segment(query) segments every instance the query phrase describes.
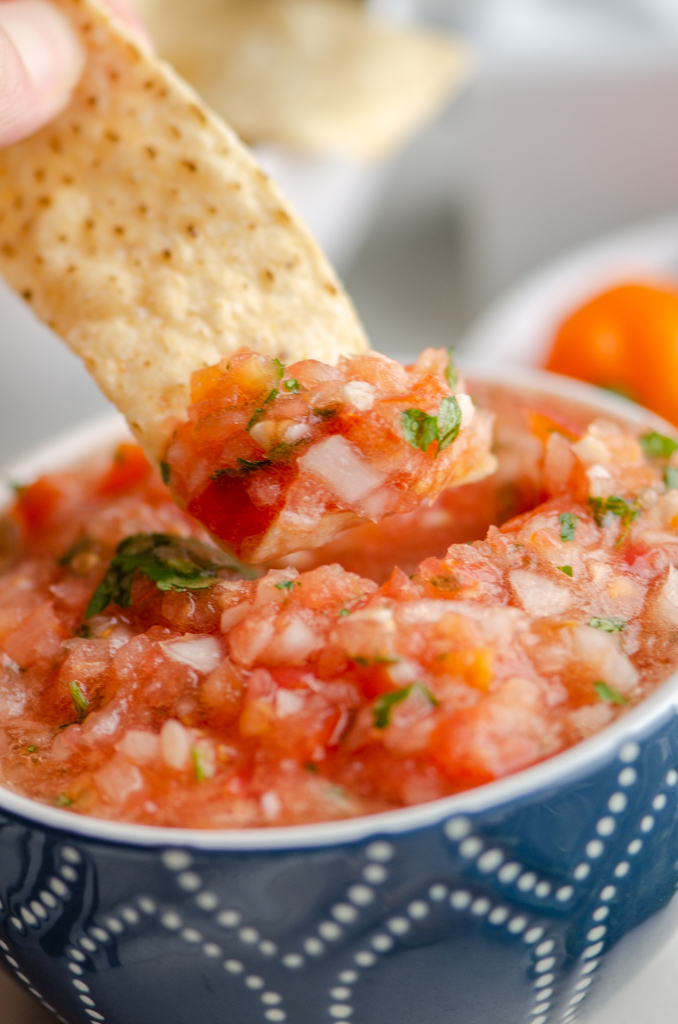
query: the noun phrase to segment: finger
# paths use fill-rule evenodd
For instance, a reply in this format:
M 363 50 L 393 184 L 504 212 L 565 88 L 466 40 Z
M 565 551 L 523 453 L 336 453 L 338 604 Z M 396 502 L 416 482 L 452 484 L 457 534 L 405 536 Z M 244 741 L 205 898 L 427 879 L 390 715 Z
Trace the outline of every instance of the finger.
M 68 22 L 58 10 L 44 0 L 9 0 L 0 4 L 0 145 L 7 145 L 36 131 L 56 115 L 66 104 L 82 72 L 84 61 L 82 50 Z

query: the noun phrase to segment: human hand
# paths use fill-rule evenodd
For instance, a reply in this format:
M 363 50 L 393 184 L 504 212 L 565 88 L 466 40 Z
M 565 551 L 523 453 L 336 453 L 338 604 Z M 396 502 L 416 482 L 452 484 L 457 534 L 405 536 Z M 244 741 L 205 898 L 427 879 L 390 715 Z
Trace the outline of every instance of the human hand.
M 45 0 L 1 0 L 0 5 L 0 146 L 8 145 L 36 131 L 58 114 L 66 104 L 83 70 L 84 58 L 80 45 L 66 18 L 56 7 Z M 125 0 L 107 0 L 108 7 L 134 32 L 140 45 L 147 49 L 152 45 L 137 18 L 126 5 Z

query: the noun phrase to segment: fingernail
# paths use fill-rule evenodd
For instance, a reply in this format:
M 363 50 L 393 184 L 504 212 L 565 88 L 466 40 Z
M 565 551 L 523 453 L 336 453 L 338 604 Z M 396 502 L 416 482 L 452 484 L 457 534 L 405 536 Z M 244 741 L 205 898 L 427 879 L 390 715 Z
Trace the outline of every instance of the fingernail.
M 0 4 L 0 27 L 11 40 L 20 58 L 31 83 L 40 94 L 53 96 L 56 102 L 60 96 L 66 97 L 78 81 L 84 65 L 84 56 L 79 42 L 66 18 L 52 5 L 42 0 L 7 0 Z

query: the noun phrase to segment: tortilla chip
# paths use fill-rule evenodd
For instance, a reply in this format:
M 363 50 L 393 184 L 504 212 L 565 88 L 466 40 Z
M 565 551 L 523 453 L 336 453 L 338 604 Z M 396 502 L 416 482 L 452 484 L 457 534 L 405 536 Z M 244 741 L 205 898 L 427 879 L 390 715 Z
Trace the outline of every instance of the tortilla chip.
M 437 112 L 453 91 L 466 80 L 470 66 L 469 49 L 450 34 L 419 28 L 387 26 L 372 19 L 354 0 L 190 0 L 133 0 L 146 21 L 161 53 L 250 144 L 273 143 L 316 154 L 336 154 L 370 160 L 385 158 Z
M 313 356 L 333 364 L 341 355 L 364 351 L 368 344 L 353 308 L 322 253 L 278 191 L 231 130 L 219 121 L 169 67 L 142 54 L 123 26 L 93 0 L 55 0 L 76 27 L 89 54 L 85 73 L 70 106 L 53 124 L 35 136 L 0 152 L 0 272 L 83 360 L 107 396 L 121 409 L 151 458 L 159 459 L 177 422 L 185 418 L 191 374 L 245 345 L 289 362 Z

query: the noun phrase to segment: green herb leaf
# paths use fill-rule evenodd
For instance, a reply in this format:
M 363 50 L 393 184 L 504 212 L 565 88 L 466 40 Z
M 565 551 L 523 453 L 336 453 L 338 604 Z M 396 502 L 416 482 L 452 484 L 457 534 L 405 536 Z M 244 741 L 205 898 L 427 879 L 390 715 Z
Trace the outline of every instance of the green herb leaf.
M 306 446 L 310 442 L 310 438 L 302 438 L 294 442 L 280 442 L 271 449 L 268 454 L 271 463 L 276 464 L 287 461 L 291 456 L 301 448 Z
M 295 585 L 300 586 L 301 584 L 295 581 L 291 580 L 285 580 L 274 585 L 276 589 L 280 590 L 291 591 Z
M 57 560 L 57 564 L 61 566 L 70 566 L 71 563 L 76 556 L 88 550 L 92 544 L 90 538 L 85 535 L 77 540 L 67 552 Z
M 449 396 L 442 399 L 439 413 L 437 418 L 439 439 L 439 451 L 442 451 L 450 445 L 451 445 L 458 435 L 461 426 L 462 414 L 461 409 L 455 396 Z
M 638 439 L 645 455 L 649 459 L 669 459 L 678 449 L 678 443 L 672 438 L 652 430 Z
M 413 408 L 403 411 L 401 418 L 402 427 L 405 438 L 413 448 L 426 452 L 432 442 L 438 441 L 438 452 L 442 451 L 454 441 L 458 435 L 461 424 L 462 415 L 458 400 L 453 396 L 448 396 L 442 400 L 439 411 L 438 416 L 432 416 L 420 409 Z
M 62 792 L 55 798 L 53 802 L 54 806 L 63 808 L 72 806 L 74 802 L 67 794 Z
M 667 466 L 664 470 L 663 477 L 667 490 L 673 490 L 678 489 L 678 469 L 673 466 Z
M 384 729 L 390 724 L 391 714 L 393 707 L 407 698 L 411 692 L 412 686 L 408 686 L 401 689 L 393 691 L 383 694 L 374 702 L 372 710 L 374 727 L 378 729 Z
M 247 476 L 252 473 L 271 466 L 272 464 L 271 460 L 267 458 L 258 461 L 254 461 L 238 458 L 236 461 L 236 467 L 228 467 L 222 468 L 216 471 L 211 475 L 210 479 L 217 480 L 224 476 L 234 477 Z
M 76 680 L 71 680 L 68 684 L 68 688 L 77 714 L 82 718 L 86 716 L 90 707 L 90 703 L 88 699 L 81 689 L 81 684 Z
M 169 464 L 165 461 L 160 461 L 160 470 L 162 479 L 165 485 L 169 485 L 171 478 L 171 469 Z
M 283 387 L 287 392 L 292 393 L 298 393 L 300 390 L 300 385 L 297 379 L 288 379 L 283 382 Z
M 340 617 L 344 617 L 350 615 L 351 613 L 349 609 L 344 608 L 339 611 L 339 615 Z
M 439 702 L 435 696 L 427 687 L 420 683 L 416 683 L 400 689 L 383 694 L 375 701 L 372 708 L 374 728 L 383 729 L 390 724 L 393 707 L 407 698 L 413 690 L 420 690 L 433 707 L 440 707 Z
M 413 448 L 426 452 L 431 443 L 438 440 L 438 423 L 436 417 L 429 415 L 420 409 L 412 408 L 402 412 L 401 421 L 405 438 Z
M 238 570 L 238 566 L 222 552 L 208 546 L 193 538 L 184 538 L 163 534 L 138 534 L 127 538 L 120 543 L 103 580 L 94 593 L 86 612 L 86 619 L 99 614 L 112 602 L 124 607 L 130 607 L 131 593 L 135 573 L 140 572 L 154 582 L 160 591 L 203 589 L 212 586 L 220 569 Z
M 327 420 L 332 418 L 336 415 L 338 411 L 338 407 L 334 407 L 316 408 L 315 407 L 312 411 L 314 414 L 322 419 Z
M 274 358 L 273 361 L 276 367 L 278 377 L 280 380 L 283 376 L 285 369 L 285 365 L 278 358 Z
M 315 763 L 311 762 L 307 762 L 305 765 L 305 769 L 309 772 L 313 774 L 318 774 L 318 767 Z
M 619 518 L 624 531 L 628 530 L 631 524 L 640 513 L 640 509 L 635 502 L 629 503 L 620 497 L 612 495 L 606 499 L 590 497 L 589 504 L 593 512 L 597 526 L 602 526 L 607 512 Z
M 263 417 L 266 407 L 270 404 L 275 401 L 279 394 L 278 390 L 274 388 L 269 393 L 260 407 L 255 410 L 247 424 L 245 429 L 248 431 Z
M 201 782 L 206 781 L 214 777 L 215 769 L 211 759 L 206 752 L 206 751 L 196 745 L 191 748 L 191 757 L 196 781 Z
M 575 537 L 577 526 L 579 521 L 577 515 L 570 513 L 562 513 L 559 515 L 560 533 L 561 540 L 565 542 L 573 541 Z
M 558 566 L 557 568 L 566 575 L 571 578 L 573 577 L 573 572 L 572 567 L 568 565 Z
M 604 681 L 596 681 L 593 685 L 596 692 L 601 700 L 621 706 L 628 704 L 628 698 L 612 687 Z
M 32 754 L 36 752 L 37 751 L 37 747 L 36 746 L 31 744 L 27 748 L 27 752 Z
M 458 385 L 459 377 L 454 361 L 453 355 L 454 351 L 454 345 L 447 348 L 448 358 L 448 365 L 445 374 L 446 380 L 450 388 L 455 391 Z
M 626 629 L 627 624 L 623 619 L 617 618 L 593 618 L 589 621 L 588 625 L 593 628 L 612 634 L 620 632 Z

